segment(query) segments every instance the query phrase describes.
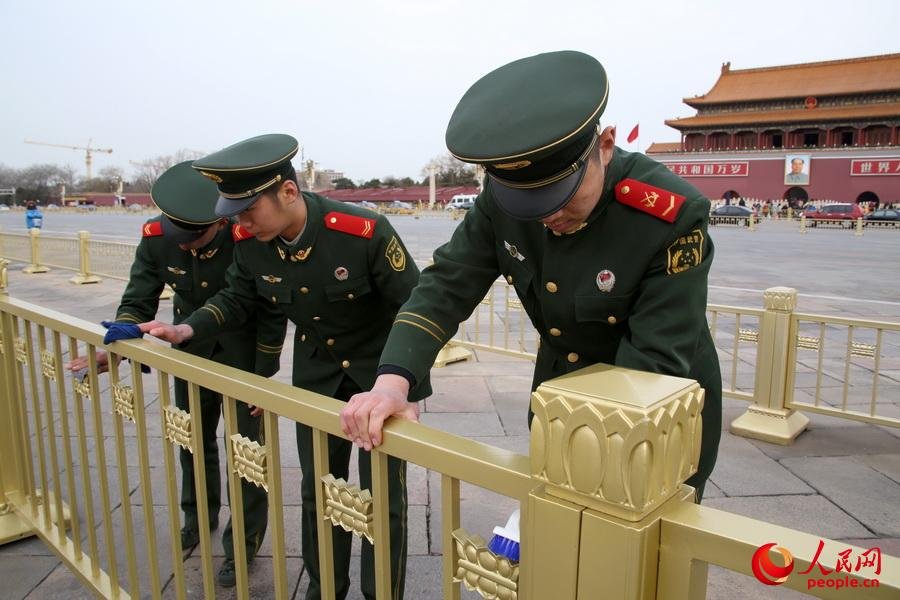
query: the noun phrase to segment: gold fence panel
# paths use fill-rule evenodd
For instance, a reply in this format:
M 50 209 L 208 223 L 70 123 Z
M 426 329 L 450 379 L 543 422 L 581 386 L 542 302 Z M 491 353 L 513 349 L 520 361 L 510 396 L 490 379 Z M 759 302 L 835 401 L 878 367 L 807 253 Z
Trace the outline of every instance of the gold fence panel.
M 92 267 L 92 273 L 105 277 L 123 280 L 129 280 L 130 268 L 133 263 L 137 246 L 134 244 L 108 241 L 92 240 L 88 246 L 88 252 Z

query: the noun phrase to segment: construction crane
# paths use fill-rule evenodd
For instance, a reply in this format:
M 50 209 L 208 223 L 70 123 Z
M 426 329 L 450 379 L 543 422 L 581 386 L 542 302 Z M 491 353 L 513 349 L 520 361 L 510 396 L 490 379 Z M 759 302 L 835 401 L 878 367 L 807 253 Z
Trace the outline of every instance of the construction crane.
M 54 147 L 65 148 L 75 150 L 85 150 L 85 162 L 87 179 L 92 179 L 92 152 L 100 152 L 110 154 L 114 151 L 111 149 L 104 149 L 92 147 L 92 141 L 89 137 L 88 145 L 84 147 L 80 146 L 74 146 L 41 142 L 24 139 L 25 143 L 39 145 Z

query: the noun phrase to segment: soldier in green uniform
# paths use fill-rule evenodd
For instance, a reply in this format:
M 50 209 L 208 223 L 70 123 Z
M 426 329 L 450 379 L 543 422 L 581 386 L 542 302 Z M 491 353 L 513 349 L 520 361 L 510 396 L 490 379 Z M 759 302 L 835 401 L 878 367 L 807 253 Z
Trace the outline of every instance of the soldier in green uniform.
M 615 146 L 615 128 L 600 126 L 599 119 L 608 101 L 608 81 L 602 65 L 593 58 L 579 52 L 561 51 L 520 59 L 489 73 L 471 87 L 456 106 L 445 136 L 451 153 L 462 161 L 483 165 L 487 172 L 484 190 L 449 241 L 435 252 L 433 265 L 424 270 L 418 286 L 398 314 L 380 361 L 384 370 L 371 392 L 354 396 L 342 413 L 342 429 L 354 442 L 367 449 L 380 444 L 382 423 L 389 415 L 410 413 L 406 389 L 427 374 L 435 356 L 484 296 L 499 274 L 514 287 L 541 339 L 532 386 L 598 362 L 641 370 L 696 379 L 706 390 L 699 471 L 689 480 L 700 496 L 716 460 L 721 421 L 721 379 L 716 351 L 706 321 L 707 281 L 714 248 L 707 232 L 709 202 L 694 188 L 643 154 L 625 152 Z
M 270 303 L 295 323 L 293 385 L 345 401 L 354 394 L 373 386 L 380 354 L 396 313 L 418 281 L 419 271 L 386 217 L 300 190 L 290 160 L 298 150 L 297 141 L 291 136 L 276 134 L 250 138 L 194 162 L 194 169 L 217 182 L 220 193 L 217 215 L 238 215 L 242 234 L 252 239 L 238 245 L 228 276 L 228 286 L 177 327 L 157 322 L 142 324 L 141 330 L 175 343 L 194 337 L 201 339 L 247 319 L 250 304 L 259 298 Z M 297 443 L 302 472 L 302 552 L 310 580 L 306 599 L 320 599 L 320 578 L 315 500 L 317 482 L 314 475 L 312 432 L 308 426 L 297 422 Z M 403 597 L 407 548 L 405 462 L 391 457 L 388 466 L 391 577 L 394 599 Z M 337 599 L 346 597 L 352 534 L 337 528 L 334 532 L 334 567 Z M 351 444 L 348 440 L 329 438 L 329 470 L 335 477 L 348 479 Z M 362 552 L 362 590 L 366 598 L 375 598 L 374 548 L 364 540 Z M 360 487 L 371 488 L 370 453 L 359 451 Z M 411 398 L 420 399 L 430 394 L 430 382 L 426 373 L 410 391 Z
M 166 283 L 174 290 L 174 318 L 176 323 L 183 321 L 225 285 L 225 275 L 240 237 L 235 235 L 237 225 L 216 215 L 214 210 L 218 195 L 216 186 L 196 173 L 188 160 L 170 168 L 154 184 L 150 195 L 162 213 L 144 224 L 127 286 L 116 313 L 115 322 L 135 324 L 153 319 L 158 309 L 159 297 Z M 260 303 L 251 310 L 258 311 L 258 318 L 248 320 L 246 324 L 207 338 L 176 345 L 179 350 L 268 377 L 277 372 L 287 322 L 266 303 Z M 210 517 L 209 530 L 216 530 L 221 502 L 221 483 L 216 432 L 221 412 L 222 396 L 205 388 L 200 388 L 200 400 L 207 502 Z M 267 525 L 267 496 L 264 490 L 248 482 L 242 482 L 247 559 L 254 557 L 264 537 Z M 181 504 L 185 522 L 181 532 L 182 548 L 186 549 L 199 543 L 199 527 L 196 500 L 193 455 L 185 449 L 179 449 L 182 471 Z M 233 586 L 235 578 L 231 520 L 223 531 L 223 545 L 226 559 L 216 577 L 221 584 Z M 260 442 L 261 418 L 251 415 L 247 404 L 237 403 L 238 433 Z M 175 405 L 189 411 L 188 389 L 185 381 L 175 378 Z M 97 352 L 97 363 L 103 372 L 109 367 L 106 352 Z M 67 365 L 74 371 L 87 366 L 87 359 L 81 356 Z

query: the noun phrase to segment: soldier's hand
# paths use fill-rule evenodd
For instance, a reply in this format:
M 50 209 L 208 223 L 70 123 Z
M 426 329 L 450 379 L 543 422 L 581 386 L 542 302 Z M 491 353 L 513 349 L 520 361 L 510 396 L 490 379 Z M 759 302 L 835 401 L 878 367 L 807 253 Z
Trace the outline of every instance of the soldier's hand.
M 359 447 L 368 451 L 382 443 L 382 430 L 385 420 L 391 416 L 395 416 L 418 422 L 419 409 L 418 404 L 407 402 L 409 384 L 406 379 L 397 375 L 385 374 L 379 376 L 371 391 L 354 395 L 341 412 L 341 426 L 344 433 Z
M 75 372 L 86 370 L 89 365 L 89 358 L 85 356 L 75 358 L 64 365 L 65 369 Z M 98 374 L 107 372 L 109 368 L 108 361 L 108 354 L 104 351 L 96 351 L 95 356 Z
M 179 344 L 185 342 L 193 337 L 193 329 L 187 324 L 172 325 L 161 321 L 154 320 L 137 325 L 142 333 L 146 333 L 152 336 L 169 342 L 173 344 Z
M 248 404 L 249 413 L 251 417 L 256 417 L 261 415 L 264 414 L 264 410 L 261 408 L 257 406 L 251 405 Z

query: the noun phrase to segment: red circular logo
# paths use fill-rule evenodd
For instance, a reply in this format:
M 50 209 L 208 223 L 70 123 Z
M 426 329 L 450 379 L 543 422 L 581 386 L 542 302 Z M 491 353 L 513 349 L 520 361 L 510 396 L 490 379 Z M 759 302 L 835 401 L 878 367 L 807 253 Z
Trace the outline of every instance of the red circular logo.
M 808 109 L 812 109 L 816 108 L 817 104 L 817 99 L 811 96 L 806 98 L 805 103 L 805 107 Z
M 780 547 L 776 547 L 776 543 L 768 543 L 759 547 L 754 553 L 751 560 L 752 571 L 758 580 L 764 584 L 772 586 L 779 585 L 785 582 L 792 571 L 794 566 L 793 556 L 786 548 Z M 772 562 L 768 552 L 774 547 L 781 554 L 784 560 L 784 566 L 779 566 Z

